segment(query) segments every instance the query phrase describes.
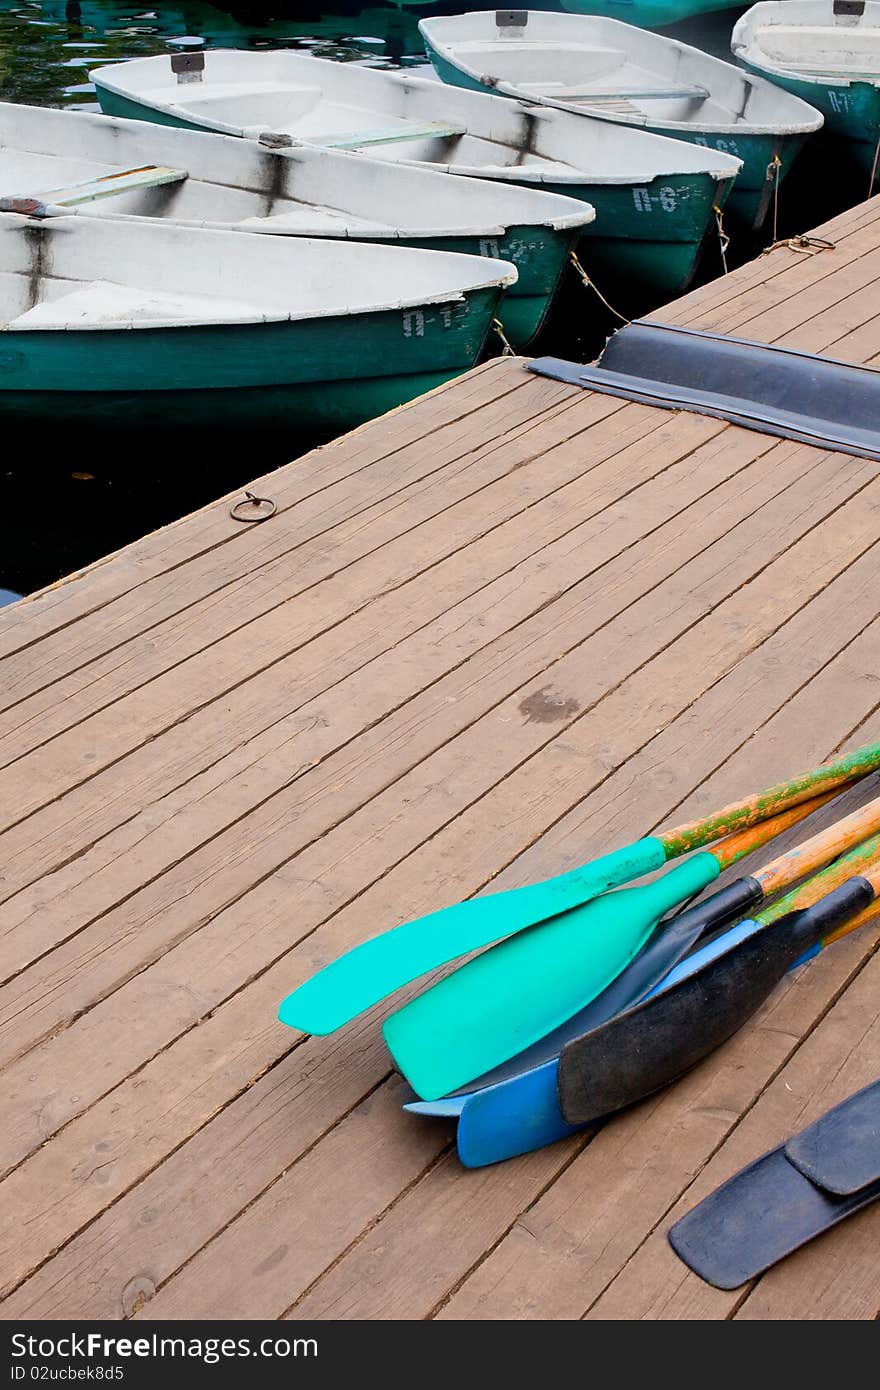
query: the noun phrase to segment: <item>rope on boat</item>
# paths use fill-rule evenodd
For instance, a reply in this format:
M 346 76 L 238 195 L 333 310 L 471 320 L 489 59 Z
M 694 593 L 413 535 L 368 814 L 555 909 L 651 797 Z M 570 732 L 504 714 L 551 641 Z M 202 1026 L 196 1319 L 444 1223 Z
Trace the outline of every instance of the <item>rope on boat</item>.
M 766 179 L 774 179 L 773 198 L 772 235 L 772 244 L 776 245 L 778 238 L 778 222 L 779 200 L 780 172 L 782 164 L 779 154 L 775 153 L 766 170 Z
M 496 316 L 492 321 L 492 327 L 502 344 L 502 357 L 515 356 L 515 351 L 505 333 L 502 321 Z
M 780 248 L 785 248 L 800 254 L 813 255 L 821 251 L 836 249 L 837 243 L 823 238 L 802 234 L 798 234 L 786 239 L 775 241 L 766 247 L 759 255 L 763 257 Z
M 573 249 L 570 253 L 570 260 L 581 279 L 585 288 L 591 289 L 610 312 L 623 324 L 628 324 L 632 321 L 620 313 L 611 305 L 585 270 L 576 253 Z
M 880 163 L 880 132 L 878 132 L 878 137 L 874 153 L 866 197 L 866 199 L 870 199 L 872 195 L 878 171 L 878 163 Z
M 728 274 L 727 252 L 730 242 L 730 236 L 724 231 L 722 209 L 715 203 L 712 208 L 715 215 L 719 240 L 721 260 L 724 274 Z

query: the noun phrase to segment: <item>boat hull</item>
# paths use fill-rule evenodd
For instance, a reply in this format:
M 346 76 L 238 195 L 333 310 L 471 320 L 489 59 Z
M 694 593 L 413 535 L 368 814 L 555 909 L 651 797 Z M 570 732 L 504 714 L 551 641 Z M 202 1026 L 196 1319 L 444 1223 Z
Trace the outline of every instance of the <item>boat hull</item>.
M 503 235 L 490 237 L 468 236 L 445 236 L 434 238 L 368 237 L 370 243 L 454 252 L 503 260 L 517 265 L 518 282 L 507 291 L 502 317 L 506 336 L 517 351 L 523 352 L 530 346 L 545 322 L 567 266 L 570 254 L 578 244 L 580 229 L 560 229 L 532 224 L 508 227 Z M 101 109 L 105 114 L 204 133 L 204 127 L 141 105 L 98 87 Z M 571 188 L 559 186 L 555 191 L 571 200 Z M 258 227 L 248 229 L 258 233 Z
M 877 189 L 877 171 L 874 167 L 880 136 L 880 87 L 868 82 L 850 81 L 837 84 L 802 80 L 762 68 L 740 58 L 740 65 L 754 74 L 771 81 L 778 86 L 808 102 L 823 114 L 826 122 L 818 137 L 822 144 L 833 147 L 835 154 L 844 156 L 866 180 L 865 191 L 873 169 L 874 175 L 871 192 Z
M 597 211 L 596 221 L 583 231 L 578 254 L 603 293 L 606 287 L 625 293 L 630 285 L 666 300 L 685 290 L 694 278 L 703 250 L 716 236 L 715 208 L 723 209 L 730 194 L 730 181 L 720 183 L 708 175 L 682 175 L 656 179 L 645 186 L 609 185 L 590 187 L 585 194 Z
M 500 290 L 483 287 L 449 303 L 363 314 L 352 320 L 331 317 L 252 324 L 139 329 L 7 330 L 0 340 L 0 414 L 2 418 L 103 422 L 117 422 L 131 411 L 140 425 L 253 423 L 280 424 L 288 428 L 345 430 L 407 401 L 467 370 L 479 360 L 497 310 Z M 365 366 L 376 374 L 364 376 Z
M 805 137 L 799 134 L 755 134 L 706 130 L 696 125 L 686 130 L 659 122 L 649 122 L 639 128 L 651 133 L 683 141 L 734 156 L 744 162 L 727 202 L 727 211 L 736 222 L 748 230 L 759 230 L 768 215 L 777 181 L 781 183 L 799 153 Z M 426 46 L 432 65 L 445 85 L 491 94 L 496 90 L 491 84 L 479 81 L 451 62 L 426 39 Z M 597 118 L 596 111 L 581 112 L 569 105 L 570 112 Z M 597 221 L 602 216 L 598 201 L 590 197 L 597 209 Z M 624 125 L 628 122 L 611 122 Z M 518 99 L 526 99 L 520 93 Z

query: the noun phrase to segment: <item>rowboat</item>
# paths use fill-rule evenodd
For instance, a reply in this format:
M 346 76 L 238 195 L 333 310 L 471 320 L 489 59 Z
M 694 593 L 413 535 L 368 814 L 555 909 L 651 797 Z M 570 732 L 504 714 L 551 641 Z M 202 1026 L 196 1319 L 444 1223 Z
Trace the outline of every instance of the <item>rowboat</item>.
M 767 78 L 794 95 L 806 99 L 824 114 L 827 134 L 836 154 L 845 153 L 868 182 L 868 193 L 875 187 L 880 146 L 880 3 L 876 0 L 786 0 L 782 3 L 759 3 L 746 12 L 735 26 L 732 37 L 732 52 L 744 67 Z
M 322 237 L 384 243 L 486 256 L 515 263 L 520 276 L 503 304 L 504 334 L 519 351 L 528 345 L 542 325 L 580 235 L 596 214 L 588 203 L 535 189 L 508 185 L 492 188 L 477 180 L 454 182 L 435 171 L 358 158 L 356 154 L 303 146 L 276 152 L 232 137 L 159 127 L 83 113 L 0 103 L 0 196 L 28 194 L 93 215 L 130 215 L 292 237 Z
M 46 218 L 0 211 L 0 413 L 6 418 L 105 421 L 133 417 L 139 424 L 257 422 L 339 431 L 402 403 L 471 367 L 481 354 L 503 289 L 515 280 L 516 269 L 506 263 L 448 253 L 305 238 L 294 243 L 224 230 L 196 230 L 159 221 L 86 218 L 68 213 Z
M 708 12 L 729 8 L 732 0 L 558 0 L 558 8 L 571 13 L 589 15 L 604 15 L 646 28 L 654 28 L 674 24 Z M 424 11 L 436 7 L 437 0 L 396 0 L 403 9 Z M 497 4 L 493 1 L 484 5 L 487 10 L 497 9 Z
M 684 288 L 693 275 L 705 237 L 716 229 L 714 207 L 722 207 L 741 163 L 732 156 L 657 137 L 636 129 L 443 86 L 432 80 L 282 51 L 212 51 L 191 55 L 192 69 L 161 56 L 98 68 L 91 75 L 104 113 L 247 137 L 280 146 L 303 142 L 494 181 L 492 185 L 519 184 L 575 197 L 595 207 L 596 221 L 585 228 L 579 252 L 597 283 L 644 287 L 659 302 Z
M 430 59 L 442 80 L 452 85 L 501 94 L 684 140 L 738 156 L 744 164 L 728 203 L 729 212 L 747 229 L 761 228 L 777 188 L 791 166 L 806 136 L 822 125 L 822 115 L 799 98 L 730 64 L 685 44 L 611 19 L 523 10 L 498 10 L 422 20 L 420 27 Z

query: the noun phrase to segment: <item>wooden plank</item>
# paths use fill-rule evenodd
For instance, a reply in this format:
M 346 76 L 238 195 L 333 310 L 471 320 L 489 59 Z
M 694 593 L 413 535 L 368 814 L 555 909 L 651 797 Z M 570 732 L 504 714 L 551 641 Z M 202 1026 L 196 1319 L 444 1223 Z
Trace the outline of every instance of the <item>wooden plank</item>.
M 430 763 L 407 779 L 434 789 L 441 812 L 449 816 L 452 769 L 461 780 L 463 807 L 555 737 L 560 726 L 571 723 L 651 661 L 658 640 L 673 642 L 696 621 L 711 626 L 710 616 L 755 568 L 747 545 L 759 547 L 769 568 L 755 583 L 763 591 L 767 575 L 785 569 L 777 595 L 783 621 L 791 591 L 802 601 L 812 592 L 793 571 L 798 567 L 799 547 L 784 556 L 793 538 L 842 501 L 843 478 L 849 468 L 850 488 L 859 489 L 874 470 L 863 461 L 848 460 L 839 477 L 829 478 L 819 453 L 795 448 L 791 457 L 813 463 L 799 487 L 771 500 L 743 525 L 703 552 L 693 564 L 635 605 L 592 642 L 579 642 L 553 669 L 553 689 L 577 689 L 581 700 L 567 701 L 548 719 L 521 718 L 529 698 L 546 699 L 547 679 L 543 672 L 488 715 L 489 728 L 507 720 L 515 724 L 504 743 L 474 758 L 486 737 L 479 721 L 440 751 L 442 797 L 437 798 L 438 772 Z M 183 921 L 178 909 L 157 921 L 157 911 L 180 901 L 182 884 L 174 877 L 146 890 L 151 933 L 132 932 L 131 911 L 144 912 L 144 903 L 129 898 L 119 915 L 119 934 L 115 941 L 104 918 L 6 986 L 0 996 L 0 1055 L 8 1062 L 128 980 L 132 974 L 203 924 L 205 907 Z M 229 901 L 229 873 L 263 876 L 269 868 L 272 838 L 254 833 L 254 825 L 237 825 L 181 866 L 189 910 L 194 906 L 189 895 L 215 894 L 215 902 Z M 833 551 L 832 565 L 842 569 L 852 558 L 844 540 L 848 521 L 861 535 L 863 507 L 849 502 L 831 524 L 817 526 L 807 537 L 806 554 L 826 545 Z M 693 699 L 693 682 L 712 680 L 711 645 L 700 667 L 683 686 L 682 698 Z M 777 609 L 770 588 L 766 620 L 774 625 Z M 174 1018 L 186 1003 L 172 996 L 169 1002 Z M 158 1027 L 162 1011 L 150 1010 L 150 1028 Z M 777 489 L 782 484 L 778 469 L 767 476 Z M 376 801 L 368 807 L 376 838 Z M 402 787 L 394 787 L 390 799 L 394 808 Z M 784 563 L 768 564 L 774 555 L 783 554 Z M 270 823 L 278 816 L 275 807 L 268 807 Z M 239 847 L 243 841 L 248 851 L 243 861 Z
M 633 834 L 668 816 L 683 787 L 700 782 L 712 752 L 719 761 L 751 735 L 756 723 L 786 705 L 765 739 L 758 738 L 717 780 L 712 794 L 723 799 L 767 773 L 791 769 L 791 752 L 776 730 L 807 728 L 809 737 L 798 751 L 804 760 L 821 759 L 839 736 L 873 704 L 876 692 L 864 675 L 870 668 L 857 650 L 850 663 L 861 675 L 846 684 L 849 666 L 828 670 L 809 686 L 809 672 L 799 665 L 806 652 L 822 673 L 828 641 L 836 638 L 835 605 L 825 594 L 795 617 L 767 652 L 757 649 L 662 735 L 650 740 L 643 755 L 606 780 L 592 799 L 592 823 L 581 807 L 578 846 L 581 855 L 616 841 L 618 816 Z M 92 1203 L 112 1200 L 117 1182 L 131 1182 L 131 1164 L 153 1166 L 157 1142 L 174 1143 L 181 1135 L 169 1125 L 192 1124 L 202 1106 L 206 1119 L 218 1108 L 218 1086 L 229 1086 L 229 1067 L 243 1080 L 263 1068 L 290 1045 L 271 1022 L 273 1004 L 312 962 L 296 967 L 296 953 L 232 999 L 199 1028 L 187 1034 L 123 1087 L 141 1113 L 136 1121 L 118 1092 L 74 1123 L 9 1180 L 7 1210 L 21 1213 L 28 1194 L 39 1202 L 51 1171 L 56 1192 L 71 1160 L 64 1157 L 91 1153 L 94 1145 L 115 1134 L 102 1166 L 102 1185 L 77 1181 L 47 1219 L 56 1236 L 61 1215 L 82 1222 Z M 440 838 L 440 863 L 455 866 L 457 883 L 427 882 L 424 855 L 405 862 L 342 913 L 336 925 L 349 924 L 349 939 L 364 932 L 365 922 L 391 918 L 396 902 L 404 899 L 415 911 L 437 905 L 435 894 L 472 891 L 480 883 L 482 865 L 503 861 L 502 829 L 517 816 L 534 838 L 534 818 L 516 786 L 496 813 L 489 843 L 475 843 L 468 824 Z M 349 1087 L 368 1060 L 386 1069 L 373 1019 L 360 1020 L 338 1038 L 313 1040 L 296 1049 L 290 1061 L 306 1076 L 313 1076 L 315 1087 L 302 1088 L 289 1075 L 285 1083 L 311 1115 L 328 1088 Z M 548 834 L 501 881 L 550 872 L 564 861 L 574 824 Z M 16 1221 L 2 1263 L 11 1270 L 35 1240 L 45 1239 L 47 1217 Z M 269 884 L 257 892 L 252 917 L 254 932 L 269 931 L 274 918 L 286 924 L 289 895 L 274 894 Z M 639 775 L 667 762 L 673 749 L 682 781 Z M 860 588 L 838 598 L 847 612 L 856 591 L 869 607 L 872 569 L 866 565 Z M 846 691 L 848 698 L 832 704 L 838 723 L 831 721 L 828 690 Z M 109 1237 L 100 1228 L 94 1236 L 106 1258 Z M 578 758 L 568 771 L 572 786 L 579 780 L 582 765 Z M 806 718 L 797 719 L 797 703 L 810 697 Z M 248 1167 L 248 1143 L 240 1133 L 243 1166 Z M 806 687 L 793 706 L 787 703 L 798 686 Z M 212 1219 L 210 1208 L 200 1216 L 201 1227 Z M 103 1298 L 100 1277 L 91 1298 Z M 817 706 L 827 713 L 821 720 L 811 717 Z M 169 1206 L 177 1230 L 179 1206 Z M 484 811 L 472 823 L 488 824 Z
M 162 568 L 152 580 L 148 573 L 133 594 L 125 593 L 84 624 L 76 620 L 35 648 L 30 644 L 18 659 L 7 655 L 4 702 L 18 707 L 0 723 L 0 731 L 16 735 L 2 754 L 4 764 L 32 745 L 22 741 L 22 729 L 31 713 L 44 716 L 56 687 L 65 697 L 102 676 L 94 659 L 108 653 L 108 668 L 125 664 L 116 655 L 122 633 L 129 642 L 149 631 L 161 647 L 165 634 L 161 620 L 181 616 L 172 633 L 194 618 L 196 631 L 207 615 L 212 622 L 207 639 L 238 629 L 235 619 L 221 617 L 220 596 L 228 596 L 236 614 L 243 605 L 249 622 L 283 601 L 273 588 L 253 581 L 267 569 L 274 578 L 291 570 L 295 555 L 310 541 L 314 549 L 332 528 L 422 491 L 431 480 L 441 481 L 444 468 L 453 473 L 469 455 L 478 455 L 481 444 L 494 445 L 518 426 L 526 425 L 552 403 L 578 400 L 571 388 L 538 394 L 521 390 L 532 382 L 519 367 L 515 386 L 503 392 L 481 412 L 481 426 L 468 429 L 459 418 L 436 430 L 429 450 L 420 439 L 390 453 L 367 469 L 371 482 L 368 489 L 362 468 L 355 469 L 336 481 L 324 473 L 322 486 L 301 486 L 300 469 L 282 470 L 281 479 L 289 478 L 286 499 L 277 484 L 270 491 L 282 510 L 271 527 L 243 528 L 228 517 L 228 501 L 220 517 L 225 542 Z M 31 707 L 21 705 L 30 693 L 43 691 L 43 699 Z M 80 671 L 79 680 L 61 680 Z M 201 649 L 193 635 L 191 651 Z M 161 546 L 161 532 L 152 544 Z
M 153 165 L 135 169 L 120 171 L 29 196 L 0 197 L 0 211 L 15 212 L 39 218 L 51 217 L 87 203 L 124 193 L 182 182 L 188 177 L 187 172 Z
M 66 578 L 0 612 L 0 658 L 34 644 L 43 637 L 101 610 L 106 604 L 208 550 L 242 536 L 242 528 L 229 519 L 229 505 L 242 496 L 240 488 L 222 498 Z M 383 417 L 379 430 L 373 421 L 297 460 L 296 468 L 277 469 L 253 479 L 249 487 L 263 494 L 269 489 L 280 509 L 370 468 L 372 463 L 392 457 L 397 450 L 432 436 L 437 429 L 455 423 L 465 435 L 482 402 L 502 396 L 523 382 L 520 359 L 496 359 Z M 87 585 L 73 582 L 88 577 Z
M 626 500 L 599 509 L 596 515 L 555 503 L 544 518 L 536 505 L 523 520 L 529 543 L 520 559 L 520 523 L 503 527 L 494 546 L 485 537 L 455 554 L 443 567 L 369 606 L 363 616 L 297 652 L 295 683 L 283 662 L 248 692 L 247 706 L 225 710 L 234 717 L 239 740 L 233 753 L 217 758 L 216 712 L 209 709 L 191 719 L 187 744 L 191 757 L 184 771 L 176 764 L 176 783 L 162 801 L 155 783 L 147 806 L 95 844 L 93 823 L 89 822 L 90 848 L 69 862 L 73 831 L 62 821 L 57 853 L 62 866 L 47 880 L 52 857 L 50 840 L 29 821 L 4 836 L 2 844 L 12 866 L 6 876 L 9 899 L 0 911 L 8 974 L 58 942 L 138 885 L 147 869 L 145 837 L 155 842 L 157 817 L 173 827 L 165 860 L 150 857 L 149 878 L 224 827 L 233 810 L 241 816 L 291 784 L 295 743 L 316 721 L 320 732 L 310 742 L 303 773 L 313 781 L 327 774 L 313 772 L 319 761 L 372 724 L 381 713 L 411 725 L 417 712 L 406 703 L 508 631 L 517 635 L 490 652 L 485 675 L 463 705 L 460 695 L 474 686 L 475 670 L 467 667 L 430 702 L 434 717 L 426 722 L 434 748 L 544 665 L 558 650 L 553 641 L 535 641 L 547 619 L 579 606 L 578 593 L 606 620 L 639 593 L 630 577 L 625 589 L 610 584 L 617 571 L 633 575 L 629 558 L 607 569 L 651 527 L 661 547 L 649 569 L 659 579 L 669 576 L 700 547 L 684 520 L 670 526 L 683 512 L 770 449 L 770 442 L 742 430 L 723 454 L 708 445 L 687 449 L 700 435 L 680 438 L 676 449 L 686 457 L 671 465 L 672 449 L 625 450 L 614 467 L 629 472 L 650 459 L 660 472 L 629 494 Z M 130 760 L 101 777 L 103 799 L 123 806 L 132 768 Z M 749 513 L 756 500 L 747 477 L 724 489 L 735 505 L 728 524 Z M 282 699 L 290 713 L 270 726 L 267 739 L 247 724 L 248 714 L 276 708 Z M 76 889 L 108 863 L 112 868 L 114 897 L 95 897 L 94 882 L 80 895 Z M 466 597 L 493 552 L 504 560 L 499 579 Z M 431 599 L 451 602 L 438 618 L 425 624 L 418 594 L 428 586 Z M 342 681 L 349 652 L 360 657 L 339 702 L 327 670 Z M 380 772 L 387 783 L 397 758 L 412 759 L 413 745 L 395 750 L 393 741 Z M 713 524 L 704 541 L 716 536 L 718 497 L 688 518 L 695 526 L 704 510 Z M 376 678 L 387 659 L 396 659 L 407 656 L 393 682 Z M 568 643 L 591 630 L 585 613 L 579 610 Z M 582 477 L 569 491 L 589 496 L 597 486 Z M 183 812 L 198 802 L 200 819 L 188 831 Z M 502 652 L 514 665 L 498 689 Z M 205 799 L 218 786 L 220 791 L 213 817 Z M 138 846 L 138 861 L 129 863 L 120 852 Z M 598 602 L 605 590 L 618 606 L 609 609 Z M 677 551 L 670 542 L 682 534 L 686 548 Z M 582 556 L 587 545 L 592 559 L 586 574 Z M 378 657 L 370 663 L 368 641 L 374 641 Z M 12 896 L 16 878 L 29 886 Z M 573 516 L 588 518 L 570 530 Z M 717 434 L 703 424 L 702 436 Z M 765 480 L 775 494 L 776 479 Z M 92 796 L 87 786 L 78 799 Z

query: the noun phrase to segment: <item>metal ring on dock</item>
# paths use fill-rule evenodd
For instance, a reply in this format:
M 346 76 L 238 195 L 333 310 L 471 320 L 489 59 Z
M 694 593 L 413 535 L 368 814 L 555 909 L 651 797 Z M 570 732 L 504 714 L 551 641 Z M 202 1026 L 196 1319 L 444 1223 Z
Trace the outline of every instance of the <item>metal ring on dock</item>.
M 258 497 L 245 489 L 245 499 L 234 504 L 230 509 L 230 515 L 234 520 L 244 523 L 256 523 L 263 522 L 271 518 L 277 512 L 277 504 L 271 499 Z

